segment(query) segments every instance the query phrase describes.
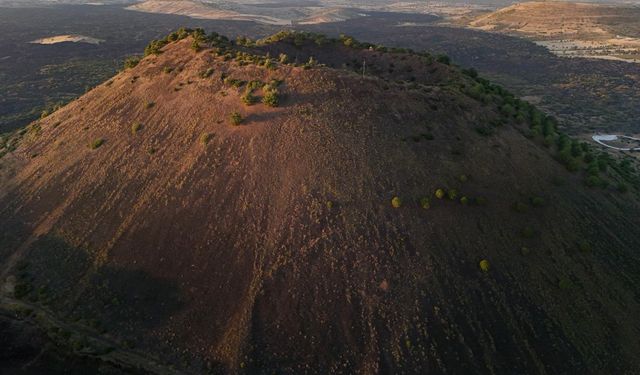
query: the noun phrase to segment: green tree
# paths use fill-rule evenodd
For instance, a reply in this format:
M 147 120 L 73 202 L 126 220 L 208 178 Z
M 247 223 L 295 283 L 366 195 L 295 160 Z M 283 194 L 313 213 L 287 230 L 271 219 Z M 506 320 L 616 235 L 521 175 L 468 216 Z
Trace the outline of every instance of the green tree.
M 153 40 L 145 47 L 144 54 L 145 57 L 149 55 L 158 55 L 162 53 L 161 49 L 168 43 L 166 40 Z
M 438 54 L 436 57 L 436 61 L 438 61 L 438 62 L 446 65 L 450 65 L 451 63 L 451 61 L 448 55 L 444 54 Z
M 264 104 L 270 107 L 278 107 L 279 103 L 279 94 L 277 89 L 268 89 L 264 94 L 262 101 Z
M 137 66 L 141 60 L 140 56 L 131 56 L 127 58 L 126 58 L 124 63 L 124 67 L 125 69 L 129 69 L 133 68 Z
M 136 135 L 141 129 L 142 128 L 142 124 L 138 122 L 137 122 L 133 124 L 132 123 L 131 130 L 132 135 Z
M 93 140 L 89 145 L 89 148 L 92 149 L 96 149 L 100 147 L 104 144 L 105 140 L 101 138 Z
M 457 190 L 453 189 L 451 189 L 447 192 L 447 196 L 449 200 L 456 200 L 458 194 Z
M 482 259 L 479 263 L 479 265 L 480 269 L 484 272 L 488 272 L 490 268 L 490 264 L 488 260 L 484 259 Z
M 391 201 L 392 207 L 396 208 L 400 208 L 402 204 L 402 202 L 400 198 L 396 196 L 397 197 L 393 197 Z
M 197 53 L 198 52 L 202 49 L 201 48 L 200 44 L 198 40 L 194 39 L 191 44 L 190 48 Z
M 247 90 L 243 96 L 241 98 L 242 101 L 245 105 L 250 106 L 254 104 L 258 101 L 258 98 L 252 94 L 253 93 L 249 90 Z
M 243 121 L 243 118 L 240 113 L 236 112 L 233 112 L 230 116 L 230 120 L 232 125 L 236 126 L 240 125 Z
M 212 136 L 210 133 L 202 133 L 200 137 L 200 141 L 203 145 L 207 145 L 209 142 Z
M 430 199 L 426 197 L 424 197 L 420 199 L 420 204 L 423 209 L 429 209 L 431 205 Z

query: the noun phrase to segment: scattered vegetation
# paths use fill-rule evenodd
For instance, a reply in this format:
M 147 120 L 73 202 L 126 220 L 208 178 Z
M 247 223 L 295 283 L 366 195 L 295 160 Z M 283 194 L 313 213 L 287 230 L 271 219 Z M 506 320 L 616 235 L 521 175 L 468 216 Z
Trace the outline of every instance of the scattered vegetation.
M 96 149 L 100 147 L 104 144 L 105 140 L 101 138 L 99 138 L 94 140 L 89 144 L 89 148 L 93 150 L 94 149 Z
M 236 88 L 239 88 L 246 84 L 246 81 L 241 80 L 230 77 L 225 77 L 223 78 L 223 82 L 225 85 L 229 85 Z
M 258 102 L 259 98 L 254 95 L 253 94 L 251 90 L 247 90 L 241 97 L 241 100 L 245 105 L 250 106 Z
M 203 78 L 208 78 L 212 76 L 214 72 L 214 69 L 212 68 L 208 68 L 207 70 L 201 73 L 200 72 L 200 77 Z
M 137 122 L 133 124 L 132 123 L 131 130 L 132 135 L 136 135 L 142 128 L 142 124 L 138 122 Z
M 453 189 L 451 189 L 447 192 L 447 196 L 449 200 L 456 200 L 458 194 L 457 190 Z
M 200 137 L 200 143 L 206 146 L 208 144 L 212 137 L 212 134 L 208 133 L 202 133 Z
M 490 268 L 490 264 L 488 260 L 484 259 L 480 261 L 479 264 L 480 269 L 484 272 L 488 272 Z
M 243 122 L 243 118 L 240 113 L 236 112 L 233 112 L 230 116 L 230 120 L 231 124 L 235 126 L 239 126 Z
M 436 198 L 441 199 L 443 199 L 445 197 L 445 193 L 444 189 L 437 189 L 435 192 L 435 194 Z
M 450 65 L 451 63 L 450 57 L 444 54 L 440 54 L 436 56 L 436 61 L 446 65 Z
M 62 108 L 64 104 L 63 102 L 58 102 L 56 103 L 52 103 L 47 105 L 42 111 L 40 115 L 40 119 L 44 119 L 45 118 Z
M 420 199 L 420 206 L 424 209 L 429 209 L 431 206 L 431 202 L 429 198 L 428 197 L 424 197 Z
M 392 207 L 396 208 L 400 208 L 402 204 L 402 202 L 400 198 L 396 196 L 397 197 L 393 197 L 391 201 Z

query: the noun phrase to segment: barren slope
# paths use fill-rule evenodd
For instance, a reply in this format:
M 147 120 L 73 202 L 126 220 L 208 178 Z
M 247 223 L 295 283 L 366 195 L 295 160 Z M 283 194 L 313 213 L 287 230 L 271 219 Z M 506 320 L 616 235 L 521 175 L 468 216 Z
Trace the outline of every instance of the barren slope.
M 640 278 L 637 189 L 623 195 L 609 188 L 586 188 L 581 173 L 569 173 L 537 137 L 526 138 L 528 123 L 498 111 L 499 102 L 477 100 L 465 94 L 478 83 L 455 68 L 415 54 L 382 52 L 331 44 L 281 41 L 237 50 L 306 61 L 311 56 L 335 68 L 274 63 L 273 69 L 242 61 L 210 47 L 195 53 L 190 37 L 171 44 L 29 128 L 17 150 L 1 159 L 0 244 L 5 289 L 128 346 L 152 355 L 186 373 L 220 372 L 227 373 L 630 373 L 640 365 L 638 282 Z M 279 107 L 241 103 L 247 82 L 281 80 Z M 237 110 L 245 120 L 238 126 L 230 125 L 230 115 Z M 438 188 L 457 195 L 450 200 L 433 197 Z M 489 260 L 490 270 L 480 270 L 479 261 Z M 430 198 L 430 209 L 421 208 L 421 198 Z M 391 207 L 395 196 L 403 200 L 399 208 Z M 253 92 L 258 97 L 266 96 L 265 88 Z M 361 76 L 363 58 L 368 70 Z

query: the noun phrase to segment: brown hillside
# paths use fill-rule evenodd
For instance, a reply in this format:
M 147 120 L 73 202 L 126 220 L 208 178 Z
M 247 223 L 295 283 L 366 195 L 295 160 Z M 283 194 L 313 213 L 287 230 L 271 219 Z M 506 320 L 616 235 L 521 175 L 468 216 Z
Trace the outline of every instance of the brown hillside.
M 611 5 L 554 1 L 532 1 L 512 5 L 486 15 L 480 16 L 470 22 L 470 26 L 483 29 L 522 34 L 542 39 L 553 38 L 563 38 L 597 40 L 614 39 L 618 37 L 640 37 L 640 9 L 631 6 Z
M 481 82 L 425 55 L 349 47 L 347 39 L 342 44 L 276 41 L 258 46 L 192 49 L 192 37 L 172 43 L 29 128 L 17 149 L 1 159 L 0 222 L 0 275 L 3 281 L 2 309 L 29 305 L 35 320 L 51 323 L 50 315 L 59 319 L 50 335 L 82 355 L 100 356 L 158 373 L 567 373 L 631 373 L 640 366 L 639 264 L 640 218 L 635 189 L 621 194 L 613 187 L 585 187 L 583 171 L 569 173 L 537 135 L 528 133 L 528 120 L 517 119 L 499 99 L 477 100 L 467 94 Z M 260 102 L 247 106 L 240 100 L 250 80 L 278 85 L 280 105 L 272 108 Z M 229 54 L 239 51 L 273 57 L 273 68 L 239 61 Z M 326 66 L 277 63 L 281 52 L 305 64 L 311 56 Z M 435 198 L 436 189 L 458 192 L 453 200 Z M 98 342 L 113 345 L 111 353 L 94 349 Z M 239 126 L 231 125 L 233 111 L 245 119 Z M 271 89 L 266 86 L 253 92 L 259 100 Z M 610 168 L 600 176 L 618 182 Z M 421 198 L 430 198 L 430 208 L 421 208 Z M 480 260 L 489 260 L 489 270 L 481 271 Z M 399 208 L 391 206 L 394 196 L 402 200 Z

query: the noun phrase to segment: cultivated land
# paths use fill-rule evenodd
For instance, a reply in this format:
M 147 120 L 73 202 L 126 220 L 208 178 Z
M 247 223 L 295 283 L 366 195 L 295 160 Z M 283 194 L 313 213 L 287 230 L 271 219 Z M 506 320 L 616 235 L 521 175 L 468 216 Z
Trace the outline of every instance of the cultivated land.
M 638 367 L 638 285 L 640 281 L 638 175 L 632 168 L 560 133 L 555 120 L 483 79 L 450 65 L 446 58 L 314 35 L 283 33 L 257 43 L 243 39 L 240 46 L 219 36 L 181 33 L 147 47 L 148 56 L 71 103 L 32 125 L 20 136 L 15 150 L 0 159 L 0 255 L 4 309 L 14 318 L 43 323 L 48 336 L 75 356 L 96 358 L 155 373 L 487 373 L 630 373 Z M 366 58 L 368 68 L 363 78 L 360 66 Z
M 468 24 L 473 28 L 522 36 L 531 39 L 544 46 L 554 53 L 564 57 L 581 57 L 623 60 L 633 62 L 640 62 L 640 8 L 627 5 L 610 5 L 562 2 L 526 2 L 507 7 L 492 13 L 475 18 Z

